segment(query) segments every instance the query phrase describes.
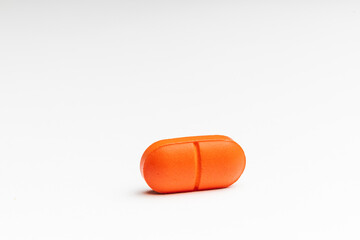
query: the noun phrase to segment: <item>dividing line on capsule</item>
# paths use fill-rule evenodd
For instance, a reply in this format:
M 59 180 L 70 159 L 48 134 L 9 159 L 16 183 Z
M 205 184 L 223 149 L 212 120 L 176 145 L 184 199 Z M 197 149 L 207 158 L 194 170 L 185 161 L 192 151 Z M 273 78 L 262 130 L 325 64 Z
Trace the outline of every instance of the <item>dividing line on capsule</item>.
M 198 142 L 194 142 L 195 158 L 195 168 L 196 174 L 194 190 L 195 191 L 199 189 L 200 182 L 201 176 L 201 157 L 199 144 Z

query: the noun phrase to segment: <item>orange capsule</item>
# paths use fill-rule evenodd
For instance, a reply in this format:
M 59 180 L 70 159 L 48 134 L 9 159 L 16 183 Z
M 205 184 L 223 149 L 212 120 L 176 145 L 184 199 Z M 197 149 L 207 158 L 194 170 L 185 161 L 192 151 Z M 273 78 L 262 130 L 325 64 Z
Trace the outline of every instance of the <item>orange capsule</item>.
M 140 165 L 141 173 L 148 185 L 155 191 L 161 193 L 183 192 L 209 189 L 224 188 L 229 186 L 238 180 L 244 170 L 246 161 L 244 152 L 240 146 L 229 137 L 218 135 L 187 137 L 161 140 L 150 145 L 145 151 L 142 157 Z

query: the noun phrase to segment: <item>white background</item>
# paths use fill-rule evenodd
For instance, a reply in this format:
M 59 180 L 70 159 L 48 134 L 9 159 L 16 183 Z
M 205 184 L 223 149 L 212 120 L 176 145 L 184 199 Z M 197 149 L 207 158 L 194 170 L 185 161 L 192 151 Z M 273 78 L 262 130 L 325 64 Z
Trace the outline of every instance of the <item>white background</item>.
M 71 1 L 0 1 L 0 240 L 27 239 L 35 240 L 62 239 L 343 239 L 360 239 L 360 202 L 360 126 L 360 1 Z M 242 146 L 247 156 L 247 166 L 240 180 L 228 189 L 166 195 L 152 193 L 140 174 L 139 166 L 142 153 L 151 143 L 160 139 L 208 134 L 220 134 L 230 136 Z

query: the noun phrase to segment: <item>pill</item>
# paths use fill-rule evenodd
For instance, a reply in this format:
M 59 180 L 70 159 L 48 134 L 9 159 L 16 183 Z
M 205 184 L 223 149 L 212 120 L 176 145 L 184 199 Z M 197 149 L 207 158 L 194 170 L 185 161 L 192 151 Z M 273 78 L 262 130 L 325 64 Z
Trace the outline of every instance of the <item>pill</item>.
M 168 193 L 192 191 L 221 188 L 227 187 L 236 182 L 244 171 L 246 160 L 243 149 L 234 141 L 228 137 L 220 135 L 211 135 L 207 136 L 199 136 L 178 138 L 162 140 L 155 142 L 146 149 L 141 159 L 140 170 L 143 177 L 150 188 L 159 193 Z

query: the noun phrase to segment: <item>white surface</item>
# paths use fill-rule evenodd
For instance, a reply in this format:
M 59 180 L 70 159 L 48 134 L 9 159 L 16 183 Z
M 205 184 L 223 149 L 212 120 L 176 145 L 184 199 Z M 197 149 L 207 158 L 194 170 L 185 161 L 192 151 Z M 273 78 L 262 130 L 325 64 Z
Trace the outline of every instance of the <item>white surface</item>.
M 360 207 L 359 145 L 360 141 L 360 69 L 360 3 L 356 1 L 312 1 L 308 3 L 280 1 L 249 1 L 241 3 L 234 1 L 57 1 L 8 1 L 0 0 L 0 240 L 25 239 L 256 239 L 359 239 Z M 139 167 L 141 154 L 151 143 L 159 139 L 206 134 L 221 134 L 230 136 L 244 148 L 247 158 L 247 166 L 241 179 L 229 189 L 167 195 L 152 194 L 140 174 Z

